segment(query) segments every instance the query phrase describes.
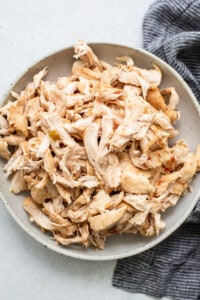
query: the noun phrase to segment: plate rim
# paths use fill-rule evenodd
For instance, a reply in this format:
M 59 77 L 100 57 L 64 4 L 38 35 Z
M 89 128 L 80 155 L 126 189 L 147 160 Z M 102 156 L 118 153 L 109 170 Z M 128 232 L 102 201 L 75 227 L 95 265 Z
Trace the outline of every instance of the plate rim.
M 147 251 L 166 239 L 181 226 L 190 214 L 194 208 L 200 196 L 200 187 L 194 195 L 192 204 L 189 210 L 186 210 L 179 221 L 174 224 L 168 231 L 161 236 L 158 236 L 156 240 L 154 240 L 140 248 L 132 251 L 130 250 L 120 254 L 112 254 L 104 256 L 93 256 L 89 254 L 77 253 L 70 249 L 59 246 L 55 243 L 55 245 L 50 243 L 46 242 L 35 233 L 26 226 L 15 213 L 10 206 L 5 196 L 0 189 L 0 199 L 12 217 L 21 228 L 30 236 L 45 247 L 53 251 L 63 255 L 68 256 L 72 258 L 80 259 L 90 261 L 103 261 L 114 260 L 132 256 Z M 200 106 L 193 92 L 189 86 L 178 72 L 171 66 L 163 60 L 157 56 L 142 48 L 138 47 L 134 47 L 123 44 L 108 43 L 102 42 L 88 42 L 87 44 L 91 47 L 96 46 L 105 46 L 126 48 L 129 50 L 138 52 L 147 56 L 151 59 L 155 60 L 159 62 L 171 71 L 171 72 L 180 82 L 182 84 L 189 95 L 200 117 Z M 0 104 L 1 107 L 5 102 L 12 89 L 18 82 L 28 71 L 32 69 L 38 64 L 44 60 L 54 55 L 58 55 L 58 53 L 72 49 L 73 49 L 73 46 L 69 46 L 50 52 L 49 52 L 44 56 L 36 60 L 28 67 L 17 75 L 15 80 L 12 82 L 12 86 L 8 88 Z

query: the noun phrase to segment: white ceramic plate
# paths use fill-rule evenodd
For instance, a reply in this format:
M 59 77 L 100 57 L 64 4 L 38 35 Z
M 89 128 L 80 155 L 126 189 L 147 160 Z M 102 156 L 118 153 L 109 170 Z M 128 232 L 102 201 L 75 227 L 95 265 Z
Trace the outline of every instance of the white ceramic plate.
M 163 216 L 167 224 L 165 230 L 157 237 L 147 238 L 137 235 L 116 235 L 108 238 L 104 251 L 89 249 L 85 249 L 80 246 L 76 245 L 68 247 L 63 247 L 55 244 L 48 234 L 44 234 L 38 227 L 31 223 L 27 214 L 22 207 L 22 202 L 25 194 L 15 195 L 9 192 L 10 183 L 5 177 L 3 170 L 3 166 L 5 162 L 1 158 L 0 163 L 0 197 L 7 208 L 9 212 L 19 225 L 30 235 L 39 242 L 49 248 L 59 253 L 73 257 L 88 260 L 109 260 L 126 257 L 140 253 L 156 245 L 173 233 L 184 221 L 192 211 L 200 195 L 200 174 L 195 177 L 191 184 L 193 191 L 182 198 L 174 208 L 170 208 Z M 171 86 L 175 87 L 180 97 L 180 103 L 177 109 L 181 110 L 181 119 L 176 126 L 180 133 L 180 137 L 185 139 L 191 151 L 195 151 L 197 144 L 200 143 L 199 137 L 200 127 L 200 111 L 197 101 L 189 88 L 177 72 L 161 60 L 148 52 L 140 49 L 134 49 L 119 45 L 107 44 L 90 44 L 97 55 L 102 59 L 113 64 L 115 57 L 127 55 L 133 57 L 136 65 L 140 67 L 151 68 L 153 63 L 157 64 L 161 69 L 163 73 L 162 88 Z M 70 72 L 73 61 L 73 48 L 67 48 L 51 55 L 43 59 L 28 69 L 20 79 L 16 83 L 12 89 L 18 91 L 24 88 L 26 84 L 32 80 L 33 75 L 45 66 L 48 66 L 49 72 L 47 79 L 54 80 L 58 77 L 71 73 Z M 8 95 L 4 101 L 8 100 L 11 97 Z M 5 102 L 2 101 L 1 105 Z

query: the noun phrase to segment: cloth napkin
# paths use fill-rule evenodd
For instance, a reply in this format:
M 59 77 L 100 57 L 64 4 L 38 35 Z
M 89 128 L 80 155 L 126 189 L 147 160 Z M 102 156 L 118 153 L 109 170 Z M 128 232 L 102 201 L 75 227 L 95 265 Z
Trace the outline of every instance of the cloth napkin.
M 200 199 L 193 212 L 186 221 L 177 231 L 164 241 L 155 247 L 141 254 L 124 259 L 118 260 L 113 276 L 113 286 L 129 291 L 137 293 L 142 293 L 153 296 L 158 297 L 170 296 L 174 299 L 186 300 L 200 299 Z M 178 71 L 190 86 L 199 102 L 200 102 L 200 1 L 182 0 L 160 0 L 155 2 L 151 5 L 144 18 L 143 28 L 144 48 L 158 56 L 164 60 Z

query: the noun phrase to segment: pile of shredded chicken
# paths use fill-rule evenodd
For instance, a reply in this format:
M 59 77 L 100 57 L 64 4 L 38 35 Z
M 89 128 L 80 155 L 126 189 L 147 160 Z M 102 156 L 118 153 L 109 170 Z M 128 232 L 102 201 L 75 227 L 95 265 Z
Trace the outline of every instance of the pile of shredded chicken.
M 157 235 L 166 225 L 160 215 L 169 207 L 174 206 L 189 187 L 189 182 L 200 169 L 200 146 L 195 154 L 191 153 L 186 143 L 182 140 L 177 141 L 173 146 L 169 146 L 169 140 L 174 138 L 178 133 L 173 125 L 181 115 L 176 109 L 179 99 L 174 87 L 159 90 L 162 75 L 160 69 L 154 64 L 154 69 L 148 70 L 136 67 L 131 57 L 118 57 L 114 66 L 98 59 L 89 46 L 80 40 L 74 48 L 76 60 L 73 65 L 71 75 L 59 78 L 56 82 L 50 82 L 43 79 L 47 73 L 47 68 L 40 71 L 21 93 L 11 92 L 14 101 L 10 101 L 0 109 L 0 156 L 7 160 L 4 170 L 8 178 L 12 176 L 11 191 L 16 194 L 26 190 L 30 191 L 30 196 L 25 199 L 23 205 L 31 220 L 37 224 L 43 231 L 51 231 L 56 242 L 63 245 L 77 243 L 86 247 L 93 246 L 103 250 L 107 236 L 117 233 L 139 233 L 147 237 Z

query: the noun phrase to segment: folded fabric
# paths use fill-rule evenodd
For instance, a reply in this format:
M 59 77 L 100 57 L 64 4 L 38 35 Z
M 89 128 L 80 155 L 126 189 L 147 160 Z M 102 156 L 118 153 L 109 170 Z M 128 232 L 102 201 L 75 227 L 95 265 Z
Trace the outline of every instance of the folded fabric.
M 200 299 L 200 199 L 193 212 L 183 225 L 173 234 L 164 241 L 155 247 L 139 255 L 119 260 L 117 263 L 113 276 L 113 286 L 136 293 L 142 293 L 158 297 L 170 296 L 174 299 L 187 300 Z M 191 88 L 200 103 L 200 1 L 182 0 L 159 0 L 151 5 L 145 16 L 143 26 L 144 44 L 144 48 L 158 56 L 164 60 L 178 71 Z

